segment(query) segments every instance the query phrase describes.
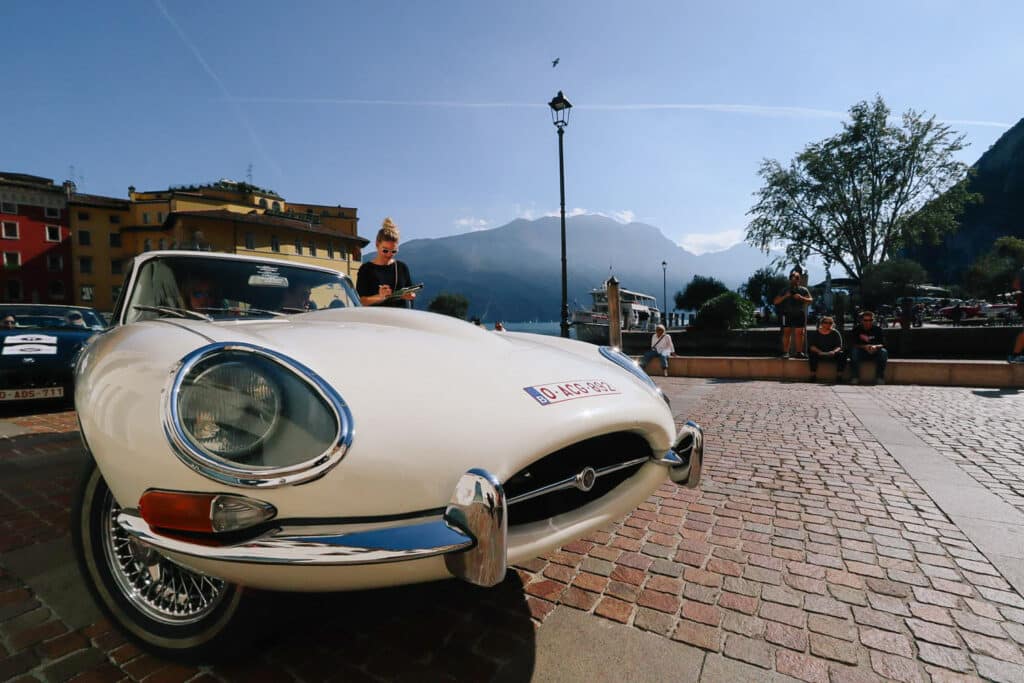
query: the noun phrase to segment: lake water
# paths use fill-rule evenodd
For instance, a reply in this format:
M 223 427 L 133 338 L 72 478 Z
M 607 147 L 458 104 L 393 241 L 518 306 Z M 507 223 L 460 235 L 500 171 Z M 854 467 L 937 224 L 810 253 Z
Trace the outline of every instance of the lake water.
M 506 330 L 518 332 L 526 332 L 554 336 L 560 336 L 560 321 L 553 321 L 549 322 L 505 322 Z M 570 326 L 570 337 L 575 339 L 575 330 Z M 492 328 L 493 324 L 487 326 Z

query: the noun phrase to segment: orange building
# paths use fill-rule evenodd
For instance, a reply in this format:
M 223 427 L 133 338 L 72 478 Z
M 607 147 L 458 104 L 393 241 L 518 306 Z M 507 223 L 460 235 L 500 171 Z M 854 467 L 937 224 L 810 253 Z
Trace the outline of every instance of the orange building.
M 240 182 L 222 180 L 215 183 L 142 192 L 130 186 L 128 200 L 77 194 L 68 202 L 71 226 L 76 303 L 93 306 L 104 311 L 111 310 L 122 285 L 127 259 L 145 251 L 167 248 L 200 248 L 241 254 L 248 253 L 330 267 L 355 277 L 360 263 L 361 249 L 370 242 L 357 234 L 358 218 L 356 208 L 313 204 L 289 204 L 273 191 Z

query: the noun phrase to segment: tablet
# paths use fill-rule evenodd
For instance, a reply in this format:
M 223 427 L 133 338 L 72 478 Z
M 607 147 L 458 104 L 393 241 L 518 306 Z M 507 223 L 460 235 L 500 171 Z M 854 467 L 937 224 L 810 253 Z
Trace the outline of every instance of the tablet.
M 417 284 L 413 285 L 396 290 L 392 292 L 388 299 L 393 299 L 400 298 L 404 295 L 408 293 L 417 292 L 422 289 L 423 289 L 424 285 L 422 282 Z

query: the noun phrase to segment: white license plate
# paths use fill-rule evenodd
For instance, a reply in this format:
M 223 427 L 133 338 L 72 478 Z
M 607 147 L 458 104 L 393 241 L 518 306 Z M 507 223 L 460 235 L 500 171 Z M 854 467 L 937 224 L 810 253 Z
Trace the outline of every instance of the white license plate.
M 0 389 L 0 401 L 32 400 L 56 398 L 60 398 L 64 396 L 64 387 L 48 387 L 46 388 L 8 389 Z

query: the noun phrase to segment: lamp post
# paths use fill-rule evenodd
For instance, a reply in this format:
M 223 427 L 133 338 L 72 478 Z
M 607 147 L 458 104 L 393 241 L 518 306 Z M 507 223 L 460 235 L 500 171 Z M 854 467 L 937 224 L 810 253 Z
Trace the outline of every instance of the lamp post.
M 667 311 L 668 313 L 667 288 L 667 261 L 662 261 L 663 273 L 663 302 L 664 310 L 662 322 L 668 330 L 668 318 Z
M 561 337 L 569 338 L 569 331 L 567 293 L 566 231 L 565 214 L 565 194 L 563 140 L 564 130 L 568 123 L 569 113 L 572 105 L 564 96 L 561 90 L 549 103 L 553 123 L 557 129 L 559 148 L 559 161 L 561 224 Z

